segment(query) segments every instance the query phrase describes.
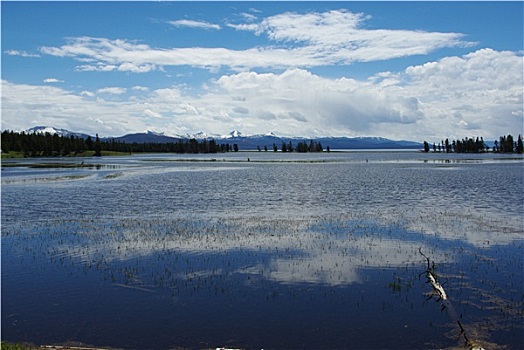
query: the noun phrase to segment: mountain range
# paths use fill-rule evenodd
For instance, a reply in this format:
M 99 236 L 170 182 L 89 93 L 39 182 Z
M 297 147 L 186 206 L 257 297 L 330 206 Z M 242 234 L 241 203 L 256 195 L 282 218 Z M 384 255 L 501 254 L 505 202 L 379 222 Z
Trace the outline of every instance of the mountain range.
M 319 137 L 315 138 L 295 137 L 284 137 L 278 136 L 272 133 L 255 135 L 245 135 L 236 130 L 226 135 L 207 134 L 202 132 L 195 134 L 179 135 L 169 136 L 163 133 L 148 131 L 144 133 L 133 133 L 118 137 L 111 137 L 101 138 L 102 141 L 113 141 L 128 143 L 164 143 L 177 142 L 190 139 L 205 140 L 209 140 L 213 139 L 218 144 L 237 144 L 240 150 L 255 150 L 266 147 L 272 151 L 274 143 L 280 149 L 282 143 L 289 144 L 290 141 L 294 146 L 300 142 L 309 142 L 313 140 L 321 143 L 324 148 L 329 146 L 331 150 L 342 149 L 418 149 L 422 148 L 422 144 L 418 142 L 399 140 L 394 140 L 378 137 Z M 92 135 L 74 132 L 68 130 L 56 128 L 48 126 L 37 126 L 24 131 L 27 133 L 46 133 L 55 134 L 68 137 L 72 136 L 85 138 L 90 137 L 94 139 Z

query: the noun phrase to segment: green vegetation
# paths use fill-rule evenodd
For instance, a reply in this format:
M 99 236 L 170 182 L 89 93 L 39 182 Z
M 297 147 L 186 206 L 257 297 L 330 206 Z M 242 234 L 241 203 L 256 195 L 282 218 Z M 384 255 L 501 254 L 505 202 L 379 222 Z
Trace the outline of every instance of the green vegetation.
M 399 277 L 397 276 L 395 276 L 395 280 L 389 283 L 388 286 L 389 289 L 394 292 L 400 292 L 402 287 L 402 284 Z
M 107 140 L 101 140 L 97 134 L 94 141 L 91 137 L 85 139 L 80 137 L 72 136 L 68 137 L 55 134 L 43 133 L 26 134 L 25 132 L 19 133 L 7 130 L 1 133 L 1 140 L 2 158 L 41 157 L 76 156 L 111 156 L 135 153 L 209 153 L 238 152 L 239 149 L 237 143 L 232 146 L 225 144 L 218 145 L 215 140 L 204 140 L 200 142 L 195 139 L 185 140 L 169 143 L 128 143 L 117 141 L 113 139 Z
M 453 140 L 450 144 L 449 139 L 447 139 L 438 144 L 433 143 L 433 152 L 460 153 L 478 153 L 489 152 L 489 146 L 486 145 L 482 137 L 476 137 L 476 139 L 470 138 L 465 138 L 461 140 Z M 507 136 L 502 136 L 497 140 L 494 141 L 494 145 L 492 151 L 496 153 L 518 153 L 520 154 L 524 152 L 524 148 L 521 135 L 519 135 L 517 141 L 515 141 L 512 135 L 508 134 Z M 430 152 L 430 146 L 428 142 L 424 141 L 424 152 Z
M 6 154 L 3 150 L 1 156 L 2 159 L 10 159 L 19 158 L 23 158 L 24 156 L 23 152 L 17 151 L 11 151 L 7 153 Z
M 1 344 L 1 350 L 29 350 L 36 349 L 37 347 L 30 345 L 26 344 L 14 343 L 10 343 L 2 341 Z

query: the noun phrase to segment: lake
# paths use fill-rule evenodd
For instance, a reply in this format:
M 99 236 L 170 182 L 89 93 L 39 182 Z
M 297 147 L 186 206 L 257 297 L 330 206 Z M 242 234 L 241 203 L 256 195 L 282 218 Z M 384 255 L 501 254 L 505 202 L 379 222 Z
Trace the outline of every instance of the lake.
M 207 155 L 139 155 L 123 157 L 28 159 L 5 161 L 2 168 L 1 207 L 2 240 L 1 244 L 2 340 L 40 344 L 85 344 L 130 349 L 214 348 L 223 347 L 254 349 L 420 349 L 465 347 L 467 340 L 491 349 L 524 347 L 524 160 L 521 155 L 420 153 L 411 151 L 371 151 L 312 154 L 249 152 Z M 431 272 L 448 296 L 444 301 L 435 294 L 427 272 Z

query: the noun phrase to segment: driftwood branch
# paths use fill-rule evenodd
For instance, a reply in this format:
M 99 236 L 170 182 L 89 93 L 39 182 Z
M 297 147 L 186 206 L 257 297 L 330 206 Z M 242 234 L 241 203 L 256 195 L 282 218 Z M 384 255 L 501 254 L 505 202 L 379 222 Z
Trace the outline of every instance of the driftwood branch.
M 446 293 L 443 287 L 438 281 L 435 272 L 434 273 L 435 267 L 434 262 L 430 265 L 430 260 L 427 256 L 422 253 L 421 247 L 419 247 L 419 252 L 427 261 L 427 267 L 426 271 L 425 271 L 428 282 L 429 282 L 433 289 L 434 294 L 438 296 L 437 302 L 438 301 L 443 300 L 447 300 L 448 298 Z
M 449 300 L 446 292 L 443 287 L 443 284 L 439 283 L 437 276 L 435 272 L 435 265 L 434 261 L 432 262 L 422 251 L 420 246 L 419 249 L 419 253 L 426 259 L 427 263 L 427 267 L 425 271 L 420 274 L 426 274 L 427 282 L 432 286 L 433 292 L 426 300 L 432 299 L 431 298 L 436 295 L 438 297 L 436 301 L 438 302 L 442 300 L 442 305 L 441 310 L 445 310 L 448 305 L 449 307 L 448 313 L 454 322 L 455 319 L 460 329 L 460 333 L 464 338 L 466 347 L 471 350 L 484 350 L 484 348 L 474 341 L 469 339 L 468 338 L 465 330 L 460 322 L 456 317 L 456 313 Z

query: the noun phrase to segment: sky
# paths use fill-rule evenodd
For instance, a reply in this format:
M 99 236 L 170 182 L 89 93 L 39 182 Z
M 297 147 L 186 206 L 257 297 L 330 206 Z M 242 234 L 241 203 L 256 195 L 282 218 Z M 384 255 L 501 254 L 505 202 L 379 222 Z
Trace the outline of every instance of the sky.
M 444 138 L 457 139 L 480 136 L 489 141 L 505 134 L 524 134 L 523 88 L 524 84 L 523 35 L 524 2 L 319 2 L 309 1 L 279 2 L 122 2 L 45 2 L 1 1 L 1 59 L 2 129 L 19 131 L 42 125 L 106 137 L 149 131 L 175 135 L 203 133 L 222 135 L 238 130 L 246 135 L 273 133 L 282 136 L 316 137 L 329 136 L 376 136 L 399 140 L 438 142 Z

